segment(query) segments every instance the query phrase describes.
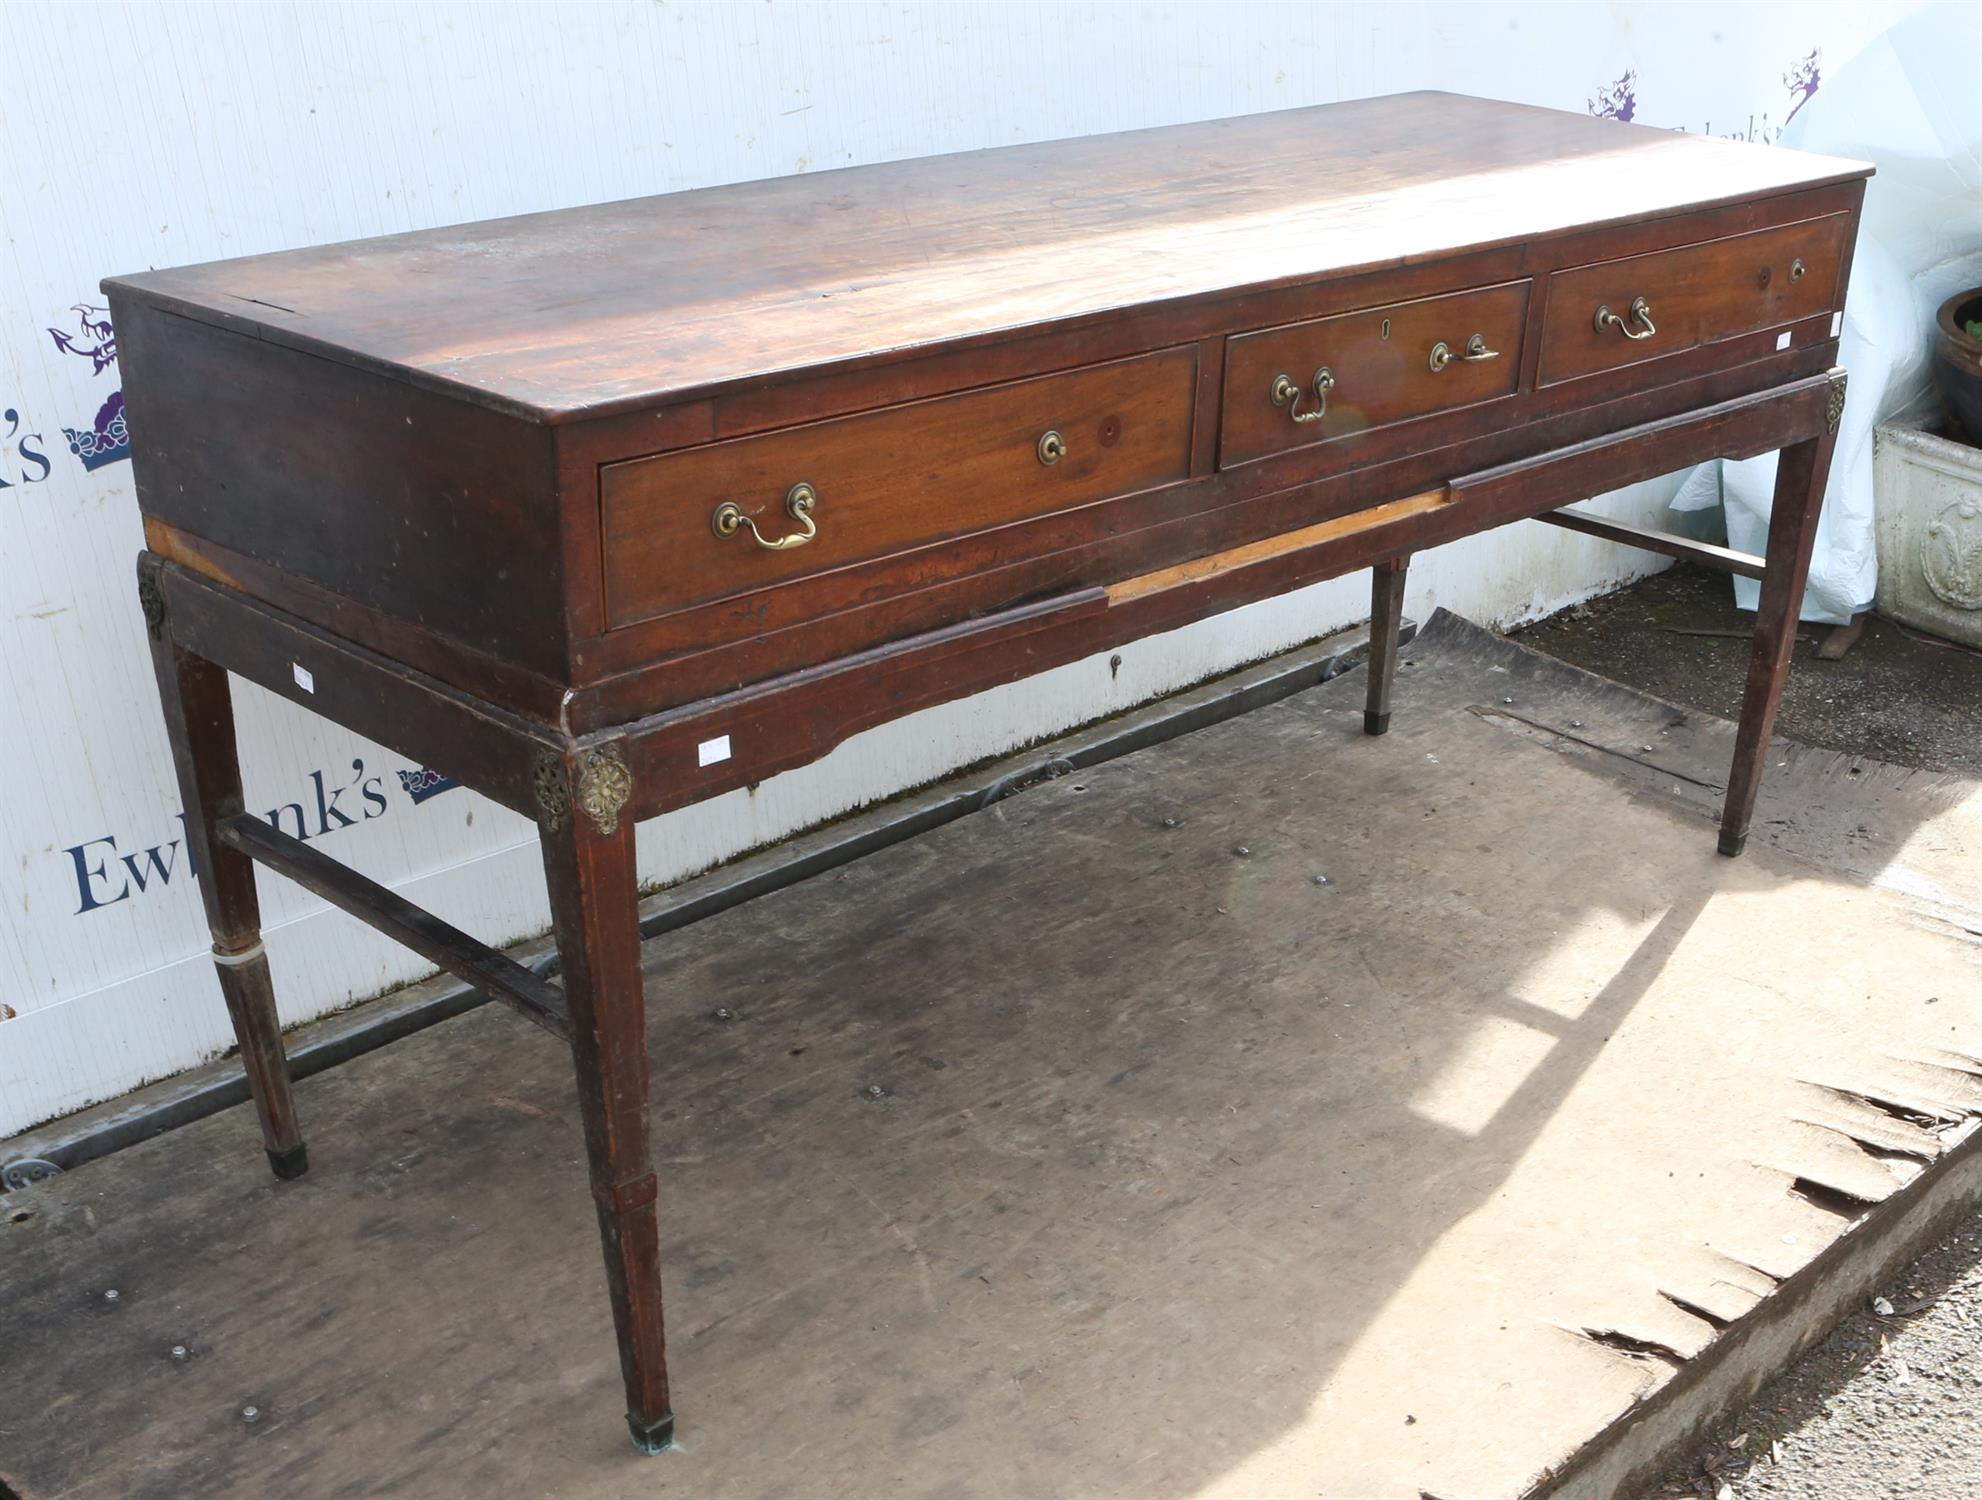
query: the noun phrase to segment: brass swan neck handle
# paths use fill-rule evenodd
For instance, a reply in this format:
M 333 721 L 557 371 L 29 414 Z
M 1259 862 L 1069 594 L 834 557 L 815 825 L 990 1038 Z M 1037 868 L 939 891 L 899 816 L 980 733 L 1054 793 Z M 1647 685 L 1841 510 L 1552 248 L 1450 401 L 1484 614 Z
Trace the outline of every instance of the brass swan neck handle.
M 818 497 L 813 486 L 806 481 L 792 486 L 785 499 L 785 508 L 788 514 L 802 525 L 802 530 L 773 540 L 764 536 L 750 516 L 746 515 L 736 503 L 727 501 L 718 506 L 711 519 L 712 530 L 720 538 L 729 538 L 745 528 L 760 548 L 776 551 L 788 550 L 808 544 L 818 535 L 817 525 L 812 513 Z

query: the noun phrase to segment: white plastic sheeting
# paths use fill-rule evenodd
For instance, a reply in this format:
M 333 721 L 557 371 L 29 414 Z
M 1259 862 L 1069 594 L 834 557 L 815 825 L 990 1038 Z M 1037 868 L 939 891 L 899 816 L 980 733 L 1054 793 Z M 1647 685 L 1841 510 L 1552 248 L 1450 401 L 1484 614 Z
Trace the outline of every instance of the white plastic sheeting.
M 1781 144 L 1874 162 L 1878 170 L 1868 190 L 1842 333 L 1840 359 L 1850 374 L 1847 397 L 1802 615 L 1808 621 L 1841 625 L 1871 606 L 1878 580 L 1874 524 L 1873 429 L 1878 422 L 1931 410 L 1935 402 L 1928 379 L 1935 310 L 1952 293 L 1982 281 L 1982 87 L 1975 72 L 1982 53 L 1982 8 L 1972 0 L 1943 0 L 1897 23 L 1833 76 L 1787 126 Z M 1765 550 L 1776 465 L 1774 454 L 1704 466 L 1687 479 L 1673 504 L 1687 511 L 1724 503 L 1729 545 L 1758 555 Z M 1735 600 L 1744 609 L 1756 608 L 1759 582 L 1736 577 Z

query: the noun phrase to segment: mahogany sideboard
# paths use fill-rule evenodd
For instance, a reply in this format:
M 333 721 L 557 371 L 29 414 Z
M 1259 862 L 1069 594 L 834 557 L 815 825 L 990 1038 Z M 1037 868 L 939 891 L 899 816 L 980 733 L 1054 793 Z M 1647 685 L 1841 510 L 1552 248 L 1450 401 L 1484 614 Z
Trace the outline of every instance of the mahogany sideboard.
M 252 864 L 267 863 L 536 1020 L 572 1047 L 632 1432 L 647 1452 L 671 1440 L 635 884 L 634 823 L 811 761 L 861 728 L 1355 568 L 1374 569 L 1368 731 L 1387 727 L 1405 566 L 1413 551 L 1530 517 L 1757 575 L 1762 593 L 1719 847 L 1740 852 L 1788 660 L 1846 382 L 1833 363 L 1867 165 L 1448 95 L 1420 94 L 735 185 L 106 280 L 120 343 L 146 539 L 137 578 L 220 976 L 275 1173 L 295 1177 L 306 1163 L 260 931 Z M 564 980 L 560 988 L 245 811 L 230 709 L 230 671 L 453 776 L 538 823 Z M 1781 451 L 1766 557 L 1746 556 L 1560 509 L 1572 501 L 1714 457 Z

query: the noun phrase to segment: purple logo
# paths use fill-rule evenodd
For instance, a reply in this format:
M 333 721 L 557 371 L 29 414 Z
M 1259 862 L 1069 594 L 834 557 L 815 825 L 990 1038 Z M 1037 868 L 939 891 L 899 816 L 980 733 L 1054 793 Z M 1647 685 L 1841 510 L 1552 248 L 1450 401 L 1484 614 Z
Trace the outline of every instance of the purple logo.
M 129 438 L 120 389 L 100 405 L 90 428 L 63 427 L 69 448 L 89 472 L 129 457 Z M 74 331 L 51 327 L 47 330 L 59 351 L 91 362 L 93 377 L 116 365 L 117 343 L 107 308 L 92 303 L 75 304 L 71 310 L 77 315 Z
M 1636 109 L 1635 85 L 1636 77 L 1635 70 L 1627 70 L 1613 83 L 1600 89 L 1595 97 L 1587 101 L 1588 112 L 1593 116 L 1628 123 L 1634 121 Z
M 93 429 L 63 428 L 71 452 L 81 460 L 87 472 L 129 457 L 129 437 L 123 410 L 123 399 L 120 391 L 111 395 L 98 410 Z
M 1820 49 L 1813 50 L 1782 76 L 1783 85 L 1792 96 L 1793 103 L 1782 124 L 1771 124 L 1767 115 L 1749 115 L 1744 128 L 1716 132 L 1710 119 L 1703 123 L 1701 135 L 1772 145 L 1780 136 L 1784 127 L 1818 91 L 1820 84 Z M 1600 88 L 1594 97 L 1587 100 L 1588 113 L 1595 117 L 1625 122 L 1634 122 L 1637 114 L 1637 75 L 1635 69 L 1627 69 L 1613 82 Z
M 115 337 L 107 308 L 92 304 L 76 304 L 71 309 L 77 316 L 78 329 L 74 335 L 57 328 L 47 329 L 58 348 L 67 353 L 89 359 L 92 363 L 92 374 L 99 374 L 117 360 L 117 350 Z
M 416 806 L 428 799 L 459 786 L 459 782 L 432 769 L 423 767 L 415 770 L 400 770 L 395 773 L 403 789 Z
M 1795 115 L 1818 91 L 1821 81 L 1819 69 L 1820 49 L 1814 49 L 1791 70 L 1783 75 L 1783 84 L 1796 101 L 1783 121 L 1786 126 Z

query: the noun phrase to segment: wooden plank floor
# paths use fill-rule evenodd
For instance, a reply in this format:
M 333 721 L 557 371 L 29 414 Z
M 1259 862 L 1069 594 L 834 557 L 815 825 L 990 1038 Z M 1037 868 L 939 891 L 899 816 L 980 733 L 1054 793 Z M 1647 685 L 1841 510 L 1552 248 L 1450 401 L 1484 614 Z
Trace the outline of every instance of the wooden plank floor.
M 1055 1496 L 1509 1500 L 1634 1415 L 1789 1296 L 1861 1209 L 1903 1201 L 1967 1154 L 1981 1071 L 1982 796 L 1973 785 L 1794 751 L 1775 756 L 1755 843 L 1738 863 L 1714 855 L 1710 811 L 1730 732 L 1441 618 L 1407 652 L 1390 737 L 1362 737 L 1359 673 L 1224 724 L 1030 790 L 935 832 L 651 944 L 648 959 L 668 1291 L 682 1451 L 646 1461 L 627 1448 L 569 1068 L 553 1039 L 489 1006 L 301 1085 L 313 1171 L 293 1185 L 268 1178 L 248 1115 L 232 1110 L 0 1203 L 0 1476 L 21 1500 L 181 1497 Z

